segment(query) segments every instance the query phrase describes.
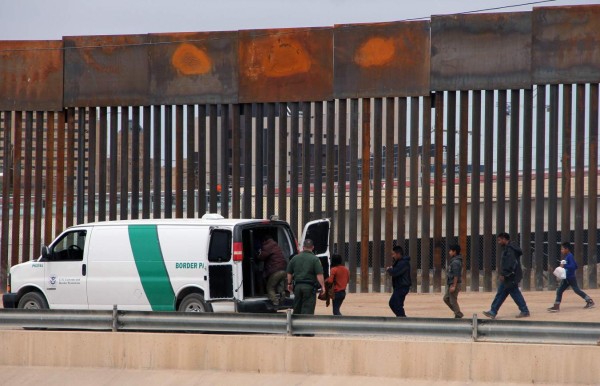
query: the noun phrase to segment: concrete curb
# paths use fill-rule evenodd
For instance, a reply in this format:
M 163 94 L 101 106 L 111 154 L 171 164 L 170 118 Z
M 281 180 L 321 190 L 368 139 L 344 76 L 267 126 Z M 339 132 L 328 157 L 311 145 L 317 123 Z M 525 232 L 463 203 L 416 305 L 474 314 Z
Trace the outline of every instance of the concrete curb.
M 389 338 L 307 337 L 175 334 L 41 331 L 8 331 L 0 331 L 0 366 L 47 366 L 52 367 L 175 370 L 199 370 L 262 373 L 292 373 L 339 376 L 366 376 L 437 381 L 480 382 L 594 384 L 600 377 L 600 367 L 596 363 L 600 347 L 594 346 L 513 344 L 410 340 Z

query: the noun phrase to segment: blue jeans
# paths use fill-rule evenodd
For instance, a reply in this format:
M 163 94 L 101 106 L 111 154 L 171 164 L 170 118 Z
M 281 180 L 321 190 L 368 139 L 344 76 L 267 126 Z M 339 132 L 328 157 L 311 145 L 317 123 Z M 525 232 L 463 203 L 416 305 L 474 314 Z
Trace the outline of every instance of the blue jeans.
M 340 311 L 340 308 L 346 296 L 346 291 L 344 290 L 342 291 L 336 292 L 332 301 L 333 313 L 333 315 L 342 315 Z
M 525 313 L 529 312 L 524 298 L 517 284 L 512 284 L 507 285 L 503 282 L 500 282 L 498 286 L 497 292 L 490 309 L 490 313 L 496 316 L 501 306 L 508 296 L 510 295 L 518 307 L 521 312 Z
M 588 301 L 590 298 L 585 292 L 580 289 L 578 285 L 575 277 L 570 277 L 572 278 L 567 278 L 562 280 L 558 288 L 557 288 L 555 304 L 561 304 L 562 296 L 565 290 L 570 286 L 571 286 L 574 292 L 585 300 Z
M 405 298 L 409 291 L 411 287 L 399 287 L 401 288 L 394 289 L 389 301 L 389 306 L 394 313 L 398 317 L 406 317 L 404 308 L 404 304 Z

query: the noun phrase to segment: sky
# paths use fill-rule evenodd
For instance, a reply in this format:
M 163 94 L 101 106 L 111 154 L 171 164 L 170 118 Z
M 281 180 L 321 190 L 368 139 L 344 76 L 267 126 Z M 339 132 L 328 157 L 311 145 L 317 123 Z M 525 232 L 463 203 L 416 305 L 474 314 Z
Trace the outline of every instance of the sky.
M 485 12 L 520 11 L 529 11 L 535 6 L 557 6 L 598 3 L 594 1 L 558 0 L 537 1 L 533 0 L 481 0 L 477 1 L 451 0 L 292 0 L 174 0 L 166 1 L 144 0 L 0 0 L 0 40 L 59 40 L 65 36 L 159 33 L 164 32 L 189 32 L 298 27 L 332 26 L 336 24 L 396 21 L 417 18 L 428 18 L 432 15 L 452 14 L 499 7 L 511 7 Z

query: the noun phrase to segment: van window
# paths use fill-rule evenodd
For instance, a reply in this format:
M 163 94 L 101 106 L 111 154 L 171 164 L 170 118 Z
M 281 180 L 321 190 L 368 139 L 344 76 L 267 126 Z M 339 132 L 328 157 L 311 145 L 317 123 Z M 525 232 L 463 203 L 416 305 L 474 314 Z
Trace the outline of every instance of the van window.
M 83 261 L 83 252 L 85 247 L 86 235 L 86 231 L 83 230 L 76 231 L 67 233 L 55 243 L 52 252 L 52 261 Z
M 208 261 L 211 262 L 225 262 L 230 261 L 231 257 L 231 249 L 232 239 L 231 232 L 228 230 L 216 229 L 211 232 L 210 244 L 209 248 Z

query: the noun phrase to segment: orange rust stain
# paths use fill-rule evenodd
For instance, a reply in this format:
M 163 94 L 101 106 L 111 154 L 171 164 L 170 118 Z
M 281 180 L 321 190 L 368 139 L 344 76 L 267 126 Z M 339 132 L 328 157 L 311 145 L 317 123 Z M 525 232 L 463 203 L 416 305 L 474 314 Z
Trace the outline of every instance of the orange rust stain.
M 178 72 L 184 75 L 202 75 L 208 73 L 212 70 L 212 61 L 205 51 L 189 43 L 183 43 L 176 49 L 171 58 L 171 63 Z
M 249 56 L 249 66 L 245 73 L 251 78 L 255 79 L 260 75 L 272 78 L 279 78 L 308 73 L 312 65 L 312 61 L 311 57 L 301 43 L 293 39 L 285 38 L 278 38 L 276 41 L 266 40 L 254 42 L 249 48 L 248 52 Z
M 362 67 L 369 67 L 382 66 L 393 60 L 395 53 L 395 46 L 393 38 L 389 38 L 373 37 L 368 40 L 357 49 L 354 56 L 354 60 L 356 64 Z

